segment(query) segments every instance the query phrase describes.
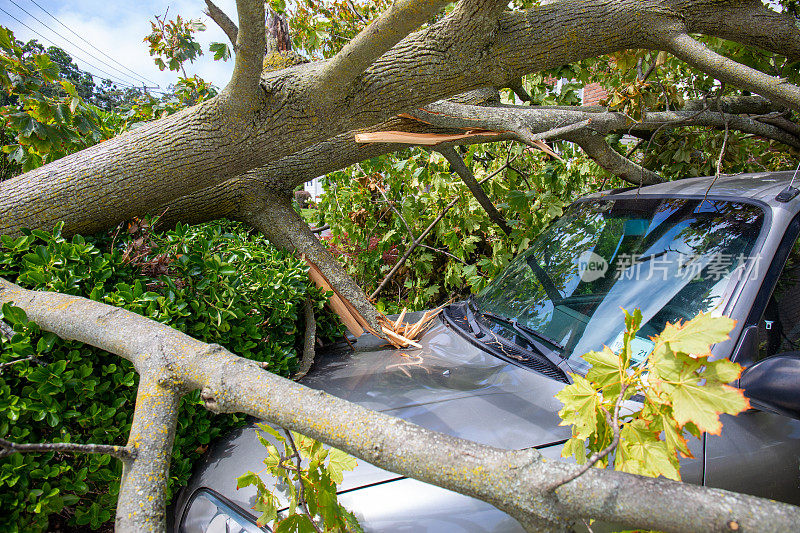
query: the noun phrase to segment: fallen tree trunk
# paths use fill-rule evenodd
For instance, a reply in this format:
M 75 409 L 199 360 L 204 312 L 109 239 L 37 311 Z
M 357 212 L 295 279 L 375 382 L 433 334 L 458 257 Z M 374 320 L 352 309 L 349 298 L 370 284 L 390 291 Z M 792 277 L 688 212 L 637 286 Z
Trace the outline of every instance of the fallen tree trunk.
M 530 531 L 567 531 L 578 518 L 597 518 L 630 527 L 680 532 L 709 531 L 791 531 L 800 519 L 800 508 L 760 498 L 666 480 L 642 477 L 603 469 L 593 469 L 550 492 L 553 481 L 565 479 L 582 467 L 558 461 L 545 461 L 536 449 L 504 450 L 437 433 L 309 388 L 265 371 L 258 363 L 238 357 L 220 346 L 205 344 L 173 329 L 133 313 L 88 299 L 48 292 L 30 291 L 0 279 L 0 303 L 15 303 L 42 329 L 107 350 L 131 361 L 142 378 L 137 399 L 136 414 L 127 449 L 137 452 L 124 468 L 115 526 L 121 531 L 163 531 L 165 526 L 164 492 L 179 398 L 192 390 L 199 390 L 207 408 L 220 413 L 242 412 L 315 438 L 382 468 L 487 501 L 513 516 Z M 614 494 L 613 498 L 601 498 L 597 494 Z M 361 429 L 356 432 L 350 430 L 355 424 Z

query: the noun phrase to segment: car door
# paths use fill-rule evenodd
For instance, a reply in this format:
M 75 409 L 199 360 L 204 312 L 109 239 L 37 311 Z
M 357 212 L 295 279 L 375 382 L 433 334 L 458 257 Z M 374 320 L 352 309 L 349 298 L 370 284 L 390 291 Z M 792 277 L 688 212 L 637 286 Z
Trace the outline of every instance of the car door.
M 736 416 L 724 416 L 721 435 L 706 435 L 704 483 L 709 486 L 745 493 L 800 505 L 800 420 L 762 409 L 751 409 Z M 734 355 L 734 360 L 746 367 L 765 358 L 781 353 L 800 351 L 800 243 L 797 239 L 797 219 L 794 220 L 770 265 Z

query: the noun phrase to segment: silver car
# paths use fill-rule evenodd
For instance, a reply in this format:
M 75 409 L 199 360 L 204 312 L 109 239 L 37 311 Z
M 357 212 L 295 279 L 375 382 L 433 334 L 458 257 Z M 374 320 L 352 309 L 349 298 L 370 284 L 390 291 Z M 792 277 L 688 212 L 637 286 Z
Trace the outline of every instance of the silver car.
M 748 368 L 739 380 L 755 407 L 735 417 L 724 417 L 722 435 L 691 439 L 693 458 L 681 460 L 682 480 L 800 504 L 800 304 L 800 247 L 795 246 L 800 232 L 800 198 L 789 173 L 763 173 L 729 177 L 689 179 L 652 186 L 596 193 L 578 200 L 477 297 L 449 306 L 421 341 L 422 349 L 401 353 L 366 335 L 358 340 L 356 352 L 345 348 L 318 355 L 314 370 L 302 381 L 305 385 L 437 431 L 507 449 L 538 447 L 546 457 L 558 458 L 571 429 L 559 425 L 560 402 L 553 396 L 570 381 L 570 373 L 584 374 L 588 367 L 581 354 L 620 342 L 624 324 L 622 309 L 642 309 L 643 325 L 633 344 L 641 362 L 653 347 L 648 337 L 661 331 L 667 322 L 692 318 L 700 311 L 727 315 L 737 320 L 730 340 L 715 345 L 712 356 L 730 358 Z M 517 521 L 486 503 L 398 475 L 361 462 L 339 487 L 340 501 L 357 516 L 365 530 L 430 532 L 523 531 Z M 253 513 L 254 488 L 236 490 L 236 478 L 249 470 L 260 471 L 265 452 L 250 427 L 235 431 L 216 442 L 177 499 L 173 517 L 175 529 L 184 533 L 258 531 Z

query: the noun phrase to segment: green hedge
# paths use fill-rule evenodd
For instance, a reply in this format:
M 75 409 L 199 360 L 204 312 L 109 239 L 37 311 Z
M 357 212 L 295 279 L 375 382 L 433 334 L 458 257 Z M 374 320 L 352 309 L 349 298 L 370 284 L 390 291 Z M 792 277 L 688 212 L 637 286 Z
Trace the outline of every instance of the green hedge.
M 239 355 L 267 363 L 270 370 L 285 376 L 296 369 L 303 339 L 303 302 L 310 296 L 320 311 L 327 297 L 309 282 L 305 264 L 234 223 L 222 222 L 194 227 L 181 226 L 160 235 L 149 231 L 146 224 L 128 226 L 124 239 L 107 237 L 63 239 L 58 228 L 53 234 L 36 230 L 14 240 L 4 235 L 0 241 L 0 276 L 28 288 L 83 296 L 143 314 L 204 341 L 220 344 Z M 14 339 L 0 341 L 0 364 L 26 359 L 0 368 L 0 437 L 19 442 L 65 442 L 125 444 L 131 424 L 138 378 L 131 363 L 107 352 L 41 332 L 20 309 L 5 304 L 2 309 L 3 319 L 14 326 Z M 0 530 L 8 532 L 107 527 L 113 517 L 121 465 L 108 456 L 107 455 L 15 454 L 0 460 Z M 243 423 L 242 415 L 213 415 L 202 407 L 197 392 L 183 399 L 170 471 L 170 494 L 187 481 L 193 463 L 218 434 Z M 339 336 L 339 325 L 329 314 L 318 316 L 318 331 L 321 338 Z

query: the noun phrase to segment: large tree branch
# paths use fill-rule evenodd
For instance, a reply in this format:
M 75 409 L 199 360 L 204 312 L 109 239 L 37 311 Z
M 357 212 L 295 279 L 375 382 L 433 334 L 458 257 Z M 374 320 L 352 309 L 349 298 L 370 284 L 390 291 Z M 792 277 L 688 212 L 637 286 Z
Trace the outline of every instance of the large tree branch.
M 312 262 L 319 267 L 325 277 L 340 294 L 351 303 L 376 331 L 380 331 L 379 315 L 363 291 L 348 274 L 342 265 L 334 258 L 291 205 L 291 196 L 285 191 L 272 191 L 262 188 L 246 194 L 238 217 L 265 235 L 273 244 L 287 250 L 304 254 Z
M 686 16 L 681 18 L 681 22 L 686 28 L 685 34 L 702 33 L 763 49 L 796 60 L 800 60 L 800 26 L 797 18 L 790 10 L 784 9 L 777 11 L 770 3 L 757 0 L 725 1 L 724 6 L 710 2 L 690 2 Z
M 453 147 L 442 147 L 437 150 L 446 158 L 450 165 L 451 171 L 456 173 L 461 179 L 492 221 L 507 235 L 511 235 L 511 230 L 506 220 L 493 204 L 471 171 L 466 165 L 461 157 Z
M 262 16 L 246 17 L 255 39 L 245 39 L 253 53 L 236 55 L 241 66 L 247 61 L 251 68 L 238 68 L 234 81 L 248 79 L 247 83 L 233 83 L 217 99 L 205 102 L 0 184 L 0 234 L 16 234 L 21 227 L 49 228 L 59 221 L 66 220 L 65 233 L 94 232 L 195 191 L 216 185 L 254 168 L 261 167 L 340 134 L 384 121 L 393 115 L 477 87 L 502 86 L 526 73 L 624 49 L 662 46 L 663 34 L 673 35 L 681 21 L 692 19 L 692 31 L 715 35 L 732 27 L 727 18 L 741 17 L 743 3 L 711 0 L 643 0 L 639 2 L 609 2 L 598 0 L 565 0 L 544 3 L 524 12 L 503 12 L 494 22 L 494 31 L 464 32 L 451 16 L 403 39 L 366 69 L 352 88 L 315 104 L 309 87 L 322 65 L 303 65 L 264 74 L 261 82 L 265 96 L 259 100 L 230 98 L 232 89 L 238 85 L 259 94 L 250 77 L 259 70 L 261 44 L 252 45 L 263 38 Z M 781 54 L 780 43 L 800 36 L 800 29 L 785 24 L 779 28 L 785 39 L 764 39 L 764 48 Z M 743 43 L 767 32 L 764 28 L 749 28 L 739 21 L 743 32 L 738 40 Z M 240 15 L 255 4 L 255 0 L 240 0 Z M 751 3 L 752 12 L 764 12 L 763 8 Z M 243 42 L 244 29 L 240 24 L 238 40 Z
M 262 93 L 259 86 L 263 65 L 264 50 L 266 45 L 265 24 L 265 9 L 263 0 L 236 0 L 239 20 L 239 27 L 234 48 L 236 53 L 233 73 L 230 81 L 220 95 L 221 100 L 225 102 L 234 109 L 234 113 L 252 113 L 263 105 Z
M 316 177 L 379 155 L 405 149 L 407 145 L 395 143 L 381 143 L 361 144 L 354 141 L 354 133 L 340 135 L 219 185 L 184 196 L 170 203 L 161 222 L 173 226 L 177 222 L 195 224 L 225 217 L 243 219 L 238 213 L 246 197 L 256 198 L 262 188 L 289 190 Z M 566 134 L 589 127 L 603 134 L 631 132 L 642 136 L 655 131 L 688 126 L 700 126 L 722 129 L 727 121 L 731 129 L 778 141 L 795 148 L 800 148 L 800 133 L 790 131 L 795 124 L 784 119 L 780 128 L 772 123 L 773 119 L 758 119 L 706 110 L 690 102 L 687 106 L 691 111 L 652 112 L 645 114 L 641 123 L 632 124 L 624 114 L 609 112 L 603 108 L 547 107 L 502 107 L 498 109 L 476 106 L 478 110 L 489 117 L 504 113 L 516 113 L 534 133 L 532 138 L 547 139 L 566 138 Z M 459 130 L 442 128 L 417 121 L 396 118 L 363 131 L 398 130 L 419 133 L 451 133 Z M 461 128 L 489 127 L 493 124 L 479 116 L 471 116 L 469 121 L 461 120 L 456 116 L 435 115 L 416 110 L 413 115 L 429 121 Z M 724 110 L 741 113 L 758 113 L 773 110 L 760 99 L 747 106 L 747 99 L 734 101 L 723 100 L 719 106 Z M 497 141 L 498 137 L 472 137 L 449 143 L 450 146 Z M 166 205 L 152 211 L 164 212 Z M 503 124 L 495 121 L 494 126 L 504 128 Z
M 180 351 L 163 333 L 143 338 L 134 358 L 123 355 L 134 363 L 140 376 L 135 409 L 127 447 L 136 451 L 136 455 L 132 461 L 124 463 L 116 512 L 115 531 L 165 531 L 167 522 L 165 506 L 167 483 L 171 458 L 181 399 L 186 390 L 180 382 L 175 382 L 168 363 Z M 94 316 L 94 327 L 101 326 L 107 320 L 113 325 L 118 309 L 103 316 Z M 110 350 L 113 354 L 133 347 L 129 345 L 123 348 L 118 344 Z M 145 323 L 132 325 L 126 317 L 121 319 L 130 327 L 146 327 Z M 139 334 L 134 330 L 127 330 L 134 336 Z
M 219 346 L 205 344 L 169 327 L 136 314 L 87 299 L 55 293 L 28 291 L 0 278 L 0 302 L 13 302 L 25 310 L 29 318 L 44 330 L 116 353 L 132 361 L 145 384 L 136 406 L 143 421 L 146 407 L 165 401 L 170 404 L 151 432 L 165 434 L 161 439 L 151 439 L 157 457 L 168 457 L 178 404 L 162 391 L 200 390 L 206 406 L 217 412 L 242 412 L 323 441 L 379 467 L 487 501 L 517 518 L 530 531 L 565 531 L 576 518 L 591 517 L 633 528 L 693 532 L 700 528 L 710 531 L 728 531 L 733 526 L 743 531 L 790 531 L 800 519 L 800 508 L 760 498 L 666 480 L 646 478 L 609 470 L 593 469 L 553 493 L 546 490 L 553 482 L 581 469 L 578 465 L 543 460 L 537 449 L 504 450 L 445 435 L 308 388 L 263 370 L 257 362 L 238 357 Z M 161 459 L 152 470 L 129 468 L 123 478 L 120 497 L 132 499 L 121 503 L 117 517 L 140 506 L 136 520 L 118 522 L 118 528 L 133 532 L 163 528 L 163 493 L 139 492 L 148 480 L 164 483 L 165 460 Z M 155 384 L 147 372 L 158 370 Z M 597 494 L 613 494 L 613 498 L 598 498 Z M 137 461 L 145 452 L 140 444 Z
M 800 87 L 793 85 L 785 79 L 770 76 L 760 71 L 739 63 L 717 53 L 683 32 L 673 36 L 665 42 L 666 49 L 685 62 L 703 71 L 712 75 L 719 80 L 746 90 L 750 90 L 774 101 L 800 111 Z
M 299 370 L 292 378 L 298 380 L 307 374 L 314 362 L 315 355 L 316 333 L 316 323 L 314 311 L 314 303 L 309 297 L 304 303 L 304 319 L 305 323 L 304 346 Z
M 401 40 L 421 25 L 429 20 L 449 2 L 445 0 L 397 0 L 375 20 L 342 48 L 333 58 L 326 62 L 316 77 L 316 92 L 327 98 L 332 94 L 337 95 L 347 87 L 372 64 L 375 60 L 393 47 Z
M 235 52 L 237 48 L 237 44 L 238 28 L 234 22 L 215 4 L 210 0 L 205 0 L 207 8 L 205 12 L 225 33 L 229 39 Z
M 644 168 L 616 151 L 606 142 L 604 136 L 594 131 L 571 133 L 568 139 L 576 143 L 601 167 L 611 173 L 635 185 L 648 185 L 662 182 L 665 180 L 654 172 Z

